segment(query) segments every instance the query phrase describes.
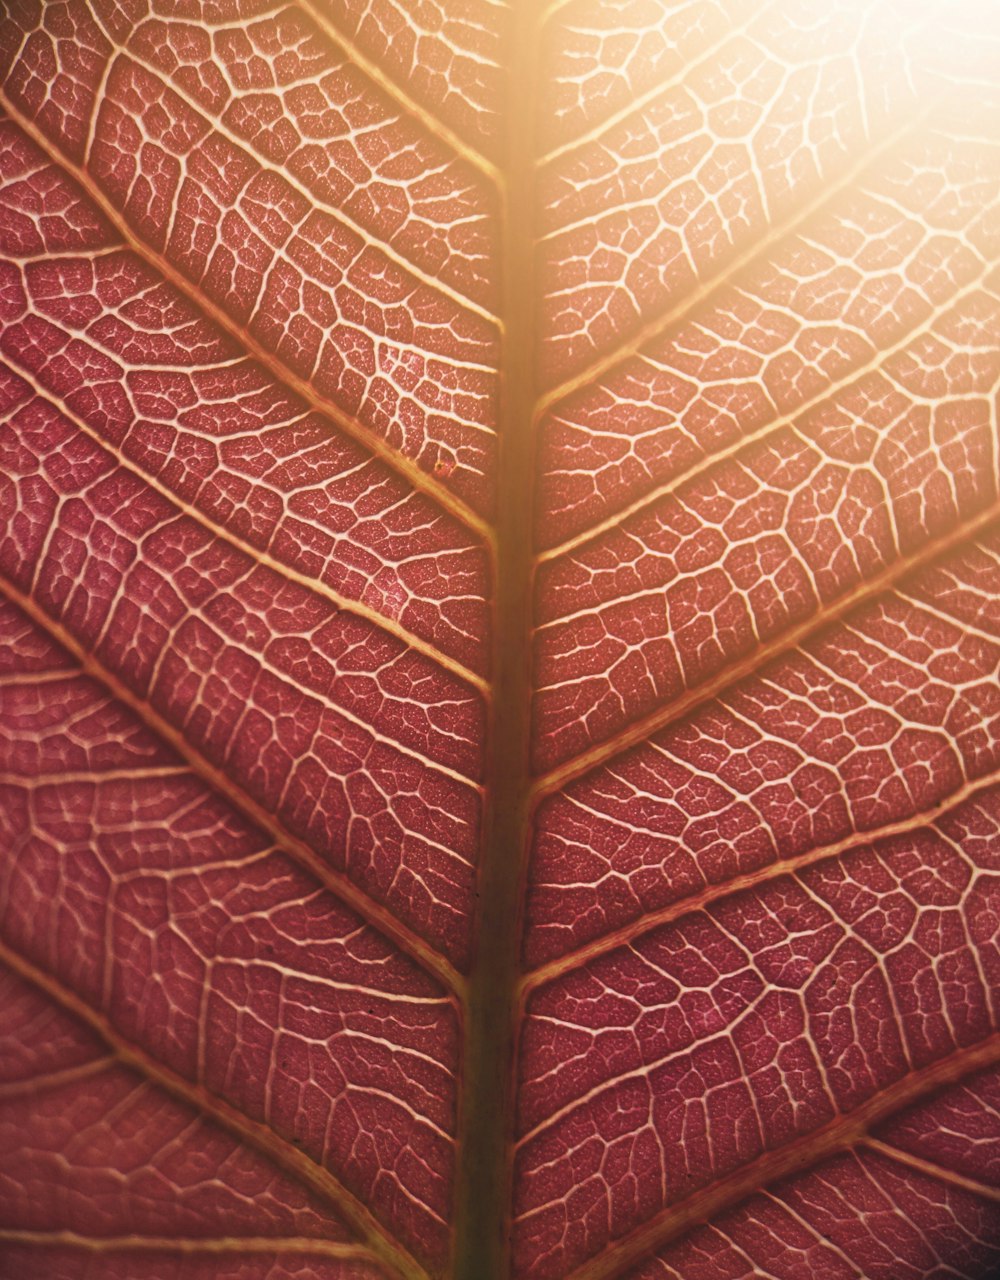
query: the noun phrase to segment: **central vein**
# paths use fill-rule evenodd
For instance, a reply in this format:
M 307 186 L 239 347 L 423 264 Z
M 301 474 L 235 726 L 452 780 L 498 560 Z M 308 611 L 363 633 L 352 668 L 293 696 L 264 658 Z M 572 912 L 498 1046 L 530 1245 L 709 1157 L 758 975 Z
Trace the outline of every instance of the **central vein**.
M 540 10 L 539 0 L 517 0 L 505 60 L 508 77 L 501 256 L 503 321 L 493 663 L 494 693 L 486 773 L 487 810 L 479 883 L 479 912 L 475 958 L 468 989 L 456 1193 L 457 1229 L 454 1280 L 506 1280 L 509 1269 L 510 1172 L 520 944 L 529 834 L 529 770 L 531 593 L 533 558 L 534 425 L 536 393 L 534 198 Z

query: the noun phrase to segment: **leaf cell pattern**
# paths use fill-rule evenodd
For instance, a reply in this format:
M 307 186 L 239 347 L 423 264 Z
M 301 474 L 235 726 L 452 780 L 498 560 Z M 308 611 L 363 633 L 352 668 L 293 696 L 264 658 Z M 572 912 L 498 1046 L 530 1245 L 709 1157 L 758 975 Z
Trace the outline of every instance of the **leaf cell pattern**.
M 0 18 L 0 1278 L 25 1280 L 987 1280 L 1000 1262 L 1000 28 L 993 3 L 807 0 L 336 0 L 12 0 Z

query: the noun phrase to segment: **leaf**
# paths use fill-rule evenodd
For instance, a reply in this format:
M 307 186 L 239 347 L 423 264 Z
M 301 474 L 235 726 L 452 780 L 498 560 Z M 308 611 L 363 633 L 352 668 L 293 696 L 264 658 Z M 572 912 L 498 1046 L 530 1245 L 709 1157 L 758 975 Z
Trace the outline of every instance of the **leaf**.
M 1000 80 L 1000 26 L 991 4 L 600 0 L 368 2 L 17 0 L 0 17 L 0 994 L 0 1276 L 5 1280 L 284 1280 L 803 1280 L 987 1280 L 1000 1261 L 1000 430 Z

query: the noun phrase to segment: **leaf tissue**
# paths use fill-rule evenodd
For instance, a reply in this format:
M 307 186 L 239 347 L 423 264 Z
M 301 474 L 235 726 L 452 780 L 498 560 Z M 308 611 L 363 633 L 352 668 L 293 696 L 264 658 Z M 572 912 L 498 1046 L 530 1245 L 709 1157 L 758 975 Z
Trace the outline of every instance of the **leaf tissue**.
M 6 0 L 0 27 L 0 1280 L 990 1280 L 1000 1255 L 1000 7 L 981 0 Z

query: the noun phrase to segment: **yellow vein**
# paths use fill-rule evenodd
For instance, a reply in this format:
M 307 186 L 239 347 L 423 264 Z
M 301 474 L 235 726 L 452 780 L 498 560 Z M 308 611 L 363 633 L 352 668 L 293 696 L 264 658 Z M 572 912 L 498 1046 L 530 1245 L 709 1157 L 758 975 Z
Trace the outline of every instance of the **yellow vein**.
M 838 1115 L 815 1131 L 774 1151 L 768 1151 L 744 1167 L 662 1211 L 647 1222 L 569 1274 L 566 1280 L 614 1280 L 640 1261 L 662 1249 L 694 1227 L 708 1221 L 766 1187 L 788 1177 L 804 1173 L 823 1160 L 850 1150 L 867 1138 L 869 1130 L 892 1115 L 972 1073 L 1000 1062 L 1000 1033 L 995 1032 L 976 1045 L 962 1049 L 927 1066 L 911 1072 L 846 1114 Z
M 76 1066 L 52 1071 L 25 1079 L 0 1084 L 0 1099 L 23 1098 L 35 1097 L 41 1094 L 86 1080 L 109 1070 L 115 1060 L 110 1057 L 101 1057 Z
M 201 779 L 271 837 L 279 848 L 354 910 L 366 922 L 390 938 L 400 949 L 459 998 L 464 996 L 465 979 L 446 958 L 433 949 L 427 941 L 394 917 L 393 913 L 356 886 L 347 875 L 322 860 L 308 844 L 285 829 L 284 824 L 188 742 L 184 735 L 144 698 L 140 696 L 91 654 L 63 624 L 48 615 L 35 601 L 4 576 L 0 575 L 0 591 L 75 658 L 85 674 L 95 679 L 189 763 Z
M 369 1246 L 310 1237 L 241 1237 L 195 1238 L 130 1235 L 98 1237 L 62 1230 L 48 1232 L 0 1228 L 0 1241 L 30 1247 L 51 1247 L 75 1249 L 96 1254 L 153 1251 L 184 1255 L 267 1254 L 283 1255 L 303 1253 L 344 1260 L 378 1262 L 378 1257 Z
M 578 947 L 524 975 L 521 981 L 522 1000 L 538 988 L 658 928 L 705 909 L 717 901 L 758 887 L 879 842 L 929 827 L 971 799 L 1000 784 L 1000 768 L 968 781 L 934 804 L 906 818 L 863 831 L 855 830 L 840 839 L 770 863 L 722 882 L 710 884 Z
M 536 800 L 557 791 L 575 779 L 605 763 L 695 710 L 727 689 L 746 679 L 771 660 L 797 647 L 815 633 L 889 589 L 902 577 L 972 540 L 1000 518 L 999 500 L 938 538 L 930 539 L 910 555 L 900 557 L 875 575 L 859 582 L 853 588 L 767 643 L 759 646 L 738 663 L 721 669 L 715 676 L 685 691 L 604 740 L 571 757 L 539 776 L 533 784 L 532 792 Z
M 850 369 L 841 377 L 785 413 L 768 421 L 755 430 L 742 435 L 720 449 L 707 453 L 656 487 L 562 543 L 539 553 L 538 562 L 543 563 L 571 553 L 599 537 L 617 529 L 622 523 L 675 493 L 682 487 L 716 466 L 739 455 L 742 451 L 791 426 L 804 416 L 882 367 L 886 361 L 898 354 L 942 318 L 980 291 L 993 272 L 1000 268 L 1000 262 L 986 263 L 980 273 L 957 292 L 941 303 L 891 345 L 874 353 L 871 359 L 863 365 Z
M 31 120 L 24 116 L 0 87 L 0 107 L 50 160 L 78 183 L 128 245 L 217 326 L 221 328 L 284 385 L 293 391 L 307 404 L 330 419 L 340 430 L 378 457 L 419 491 L 488 543 L 492 543 L 492 531 L 488 523 L 463 500 L 390 445 L 379 435 L 315 389 L 309 381 L 294 372 L 252 336 L 248 329 L 233 319 L 225 308 L 211 301 L 165 257 L 137 236 L 114 203 L 105 194 L 87 171 L 60 152 Z
M 220 525 L 204 511 L 188 502 L 154 475 L 146 471 L 75 412 L 62 398 L 39 382 L 33 373 L 17 364 L 16 373 L 31 386 L 37 397 L 49 403 L 81 432 L 101 448 L 123 469 L 133 474 L 200 527 L 254 562 L 303 587 L 342 610 L 363 618 L 474 687 L 486 697 L 489 692 L 489 682 L 399 623 L 351 597 L 343 595 L 322 580 L 300 571 Z
M 611 350 L 596 357 L 582 369 L 539 397 L 535 413 L 540 416 L 565 397 L 585 387 L 617 365 L 640 351 L 645 345 L 686 320 L 718 290 L 740 272 L 830 203 L 831 199 L 852 185 L 878 160 L 927 119 L 936 104 L 937 98 L 928 98 L 920 107 L 833 177 L 819 183 L 815 192 L 781 219 L 771 224 L 763 236 L 751 242 L 742 250 L 728 256 L 692 290 L 673 306 L 641 325 Z
M 474 167 L 497 187 L 502 186 L 503 179 L 496 165 L 463 138 L 435 114 L 418 102 L 398 82 L 387 76 L 378 63 L 367 55 L 348 37 L 335 27 L 327 11 L 312 0 L 297 0 L 298 6 L 306 12 L 321 31 L 342 53 L 344 57 L 371 80 L 407 114 L 419 121 L 423 127 L 458 156 Z
M 931 1178 L 948 1184 L 981 1197 L 1000 1203 L 1000 1187 L 990 1186 L 879 1140 L 866 1135 L 859 1144 L 873 1152 Z
M 0 784 L 18 786 L 28 788 L 40 786 L 63 786 L 67 784 L 83 784 L 102 785 L 109 782 L 137 782 L 164 779 L 173 779 L 190 776 L 191 770 L 184 765 L 83 770 L 52 773 L 20 773 L 9 771 L 0 772 Z
M 0 689 L 7 688 L 26 688 L 33 689 L 40 685 L 61 683 L 75 678 L 77 674 L 75 670 L 67 668 L 42 671 L 34 671 L 8 672 L 0 675 Z
M 186 1079 L 125 1038 L 105 1014 L 97 1010 L 52 975 L 36 966 L 0 939 L 0 959 L 22 978 L 29 982 L 65 1010 L 86 1024 L 99 1035 L 120 1063 L 132 1069 L 179 1100 L 211 1118 L 337 1208 L 354 1231 L 365 1240 L 370 1252 L 403 1280 L 426 1280 L 426 1272 L 402 1245 L 392 1239 L 370 1210 L 325 1168 L 293 1144 L 209 1090 Z

